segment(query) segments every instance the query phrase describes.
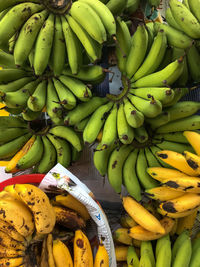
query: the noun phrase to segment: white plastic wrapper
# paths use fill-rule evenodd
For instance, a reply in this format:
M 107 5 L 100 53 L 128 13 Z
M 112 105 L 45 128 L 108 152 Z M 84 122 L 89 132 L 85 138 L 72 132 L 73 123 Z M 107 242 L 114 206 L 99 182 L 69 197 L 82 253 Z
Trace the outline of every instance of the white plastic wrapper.
M 102 241 L 109 255 L 109 267 L 116 267 L 116 260 L 113 240 L 112 235 L 107 218 L 99 203 L 95 199 L 93 194 L 86 185 L 81 182 L 78 178 L 60 164 L 58 164 L 50 170 L 45 176 L 39 186 L 45 192 L 50 187 L 55 186 L 64 190 L 65 190 L 78 200 L 83 204 L 84 204 L 88 211 L 92 219 L 90 225 L 89 229 L 87 229 L 89 239 L 94 241 L 95 237 Z M 94 253 L 95 255 L 95 248 Z

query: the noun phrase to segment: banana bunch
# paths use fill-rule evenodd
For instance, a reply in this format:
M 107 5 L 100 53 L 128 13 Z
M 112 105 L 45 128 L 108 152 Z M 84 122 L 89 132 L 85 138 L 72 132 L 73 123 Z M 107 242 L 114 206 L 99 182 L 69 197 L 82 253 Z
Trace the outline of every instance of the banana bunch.
M 28 60 L 33 68 L 36 75 L 42 75 L 48 67 L 51 69 L 56 77 L 61 74 L 65 64 L 68 64 L 73 74 L 77 74 L 83 62 L 83 53 L 86 53 L 89 62 L 95 62 L 101 59 L 102 49 L 102 44 L 107 41 L 107 36 L 115 36 L 116 32 L 116 25 L 115 20 L 109 8 L 99 0 L 81 0 L 72 2 L 68 1 L 61 3 L 50 1 L 21 1 L 8 1 L 0 3 L 0 10 L 2 15 L 0 19 L 0 48 L 11 52 L 14 56 L 15 65 L 22 68 Z
M 70 127 L 60 126 L 51 127 L 42 125 L 42 130 L 36 130 L 28 123 L 18 116 L 0 116 L 0 123 L 1 132 L 0 141 L 0 158 L 8 161 L 5 171 L 8 173 L 15 173 L 19 171 L 34 167 L 34 173 L 46 173 L 57 163 L 61 163 L 64 167 L 68 167 L 73 162 L 77 160 L 82 149 L 82 144 L 80 136 Z

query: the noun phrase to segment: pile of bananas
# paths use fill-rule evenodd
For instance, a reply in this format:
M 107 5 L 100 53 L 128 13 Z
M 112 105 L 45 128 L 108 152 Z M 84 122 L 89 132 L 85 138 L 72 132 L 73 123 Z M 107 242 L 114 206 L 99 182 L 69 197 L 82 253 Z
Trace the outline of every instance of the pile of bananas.
M 41 130 L 38 129 L 39 124 L 38 122 L 35 129 L 31 124 L 24 121 L 21 117 L 7 116 L 0 116 L 0 127 L 1 131 L 0 138 L 0 158 L 7 161 L 7 165 L 5 171 L 8 173 L 13 173 L 33 167 L 34 167 L 34 172 L 41 173 L 47 173 L 52 167 L 58 163 L 62 164 L 66 168 L 73 162 L 79 158 L 82 147 L 82 142 L 80 137 L 74 130 L 69 127 L 61 126 L 56 126 L 54 127 L 41 125 Z
M 98 0 L 64 1 L 42 1 L 38 0 L 20 1 L 15 1 L 1 1 L 0 6 L 1 15 L 0 24 L 0 49 L 9 50 L 14 54 L 15 64 L 23 67 L 27 60 L 30 61 L 36 75 L 42 75 L 48 66 L 51 68 L 55 75 L 60 75 L 66 63 L 68 63 L 73 74 L 77 74 L 82 63 L 84 53 L 90 62 L 96 62 L 101 58 L 102 48 L 102 44 L 107 41 L 107 36 L 116 36 L 116 27 L 115 20 L 109 8 Z
M 103 260 L 106 267 L 110 266 L 108 254 L 102 242 L 100 242 L 95 258 L 93 258 L 91 243 L 85 233 L 87 221 L 91 218 L 85 206 L 69 194 L 65 195 L 51 191 L 51 198 L 39 188 L 33 185 L 27 184 L 16 184 L 14 185 L 6 186 L 0 194 L 0 207 L 1 211 L 0 218 L 0 266 L 42 266 L 55 266 L 59 267 L 66 266 L 79 266 L 83 264 L 88 267 L 97 266 Z M 52 199 L 52 193 L 54 196 Z

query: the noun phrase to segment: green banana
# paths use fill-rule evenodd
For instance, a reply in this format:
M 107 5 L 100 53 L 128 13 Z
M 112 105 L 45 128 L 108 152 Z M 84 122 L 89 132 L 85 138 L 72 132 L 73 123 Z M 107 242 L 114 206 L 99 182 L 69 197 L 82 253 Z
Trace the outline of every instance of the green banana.
M 137 176 L 141 185 L 142 185 L 144 189 L 149 189 L 158 186 L 157 180 L 156 182 L 146 171 L 147 167 L 148 167 L 147 160 L 145 156 L 144 149 L 140 149 L 139 151 L 137 160 L 136 165 L 136 170 Z
M 90 119 L 90 116 L 87 117 L 76 124 L 74 126 L 75 131 L 79 132 L 83 132 L 87 124 Z
M 63 75 L 73 77 L 79 79 L 83 81 L 85 81 L 89 82 L 93 84 L 96 84 L 97 81 L 102 81 L 105 79 L 106 71 L 99 65 L 83 65 L 85 66 L 80 66 L 79 71 L 76 75 L 72 74 L 72 73 L 69 67 L 65 68 L 62 73 Z
M 189 267 L 189 265 L 192 253 L 192 246 L 190 237 L 187 237 L 182 243 L 178 249 L 176 255 L 176 256 L 173 262 L 172 266 L 175 267 Z
M 0 131 L 0 142 L 1 144 L 4 143 L 8 142 L 12 140 L 29 132 L 30 131 L 26 128 L 21 128 L 18 127 L 14 128 L 6 128 L 2 130 L 4 131 Z
M 146 27 L 146 28 L 148 35 L 148 43 L 147 50 L 146 54 L 148 54 L 151 48 L 154 41 L 155 36 L 154 25 L 153 27 L 154 23 L 153 22 L 149 22 L 145 25 Z
M 71 149 L 69 143 L 65 140 L 50 134 L 47 134 L 47 136 L 51 142 L 54 146 L 56 150 L 57 156 L 57 163 L 59 163 L 66 168 L 69 167 L 69 166 L 71 162 Z
M 6 83 L 17 80 L 18 79 L 26 77 L 30 77 L 32 74 L 26 71 L 19 69 L 1 69 L 0 72 L 0 84 L 3 83 L 5 84 Z
M 39 173 L 47 173 L 56 163 L 56 151 L 53 145 L 45 135 L 40 138 L 42 138 L 43 146 L 43 152 L 42 157 L 40 161 L 36 166 L 34 170 L 34 172 Z
M 50 14 L 43 24 L 37 38 L 35 46 L 34 64 L 34 70 L 36 75 L 42 75 L 45 70 L 47 67 L 49 61 L 53 43 L 54 29 L 55 25 L 54 22 L 55 18 L 54 14 Z
M 124 74 L 126 73 L 126 64 L 127 58 L 131 45 L 131 36 L 128 28 L 125 22 L 119 17 L 117 18 L 117 22 L 116 39 L 117 39 L 116 48 L 117 64 L 120 71 Z
M 72 30 L 69 25 L 69 24 L 64 16 L 62 16 L 61 19 L 62 23 L 62 27 L 65 40 L 66 47 L 67 53 L 68 61 L 72 74 L 77 74 L 79 70 L 79 67 L 82 63 L 82 57 L 81 44 L 78 38 Z
M 21 114 L 24 109 L 22 108 L 9 108 L 5 106 L 2 108 L 2 109 L 13 115 L 17 115 Z
M 163 140 L 182 143 L 188 144 L 188 140 L 186 138 L 183 134 L 184 133 L 180 131 L 180 132 L 165 133 L 161 134 L 156 134 L 154 135 L 154 139 Z
M 129 93 L 127 97 L 128 97 L 137 110 L 138 110 L 143 113 L 144 116 L 148 118 L 153 118 L 159 115 L 162 111 L 162 105 L 160 101 L 156 99 L 155 100 L 153 96 L 152 95 L 151 100 L 143 99 L 145 98 L 138 97 Z
M 191 115 L 191 116 L 184 118 L 182 118 L 178 120 L 170 122 L 156 129 L 156 133 L 168 133 L 178 131 L 183 131 L 190 130 L 190 131 L 199 129 L 200 127 L 200 120 L 199 115 Z
M 15 139 L 8 142 L 2 145 L 0 145 L 0 159 L 7 159 L 11 157 L 17 153 L 23 146 L 28 140 L 31 136 L 31 133 L 28 133 L 16 138 Z
M 164 85 L 168 85 L 168 86 L 174 83 L 180 76 L 183 70 L 184 63 L 183 58 L 184 57 L 182 57 L 177 60 L 174 61 L 168 65 L 168 66 L 161 70 L 153 73 L 141 78 L 134 83 L 132 83 L 132 86 L 135 87 L 161 87 Z
M 164 140 L 163 142 L 159 143 L 156 144 L 158 148 L 159 147 L 162 150 L 169 150 L 174 151 L 179 153 L 183 153 L 183 151 L 188 151 L 194 153 L 194 151 L 190 144 L 185 144 L 177 142 L 168 141 Z
M 33 144 L 26 154 L 21 158 L 19 160 L 17 163 L 16 168 L 20 170 L 24 170 L 29 168 L 33 166 L 39 162 L 41 160 L 43 152 L 43 144 L 42 140 L 40 136 L 37 136 Z
M 200 13 L 197 7 L 199 7 L 200 2 L 198 1 L 200 0 L 188 0 L 189 9 L 192 13 L 197 19 L 200 23 Z
M 75 147 L 71 146 L 71 161 L 72 163 L 78 161 L 80 159 L 81 153 L 82 152 L 77 151 Z
M 73 109 L 76 105 L 76 99 L 72 92 L 58 80 L 54 78 L 53 77 L 53 81 L 59 100 L 60 100 L 60 104 L 66 109 L 69 110 Z
M 148 147 L 146 147 L 145 150 L 145 156 L 147 160 L 148 167 L 161 167 L 161 166 L 158 160 L 157 159 Z
M 181 87 L 186 86 L 186 85 L 188 81 L 189 76 L 188 71 L 187 57 L 184 57 L 184 64 L 183 71 L 179 78 L 175 83 L 176 85 Z M 172 58 L 173 61 L 185 55 L 185 53 L 184 49 L 173 47 Z
M 75 96 L 82 101 L 88 101 L 89 99 L 92 95 L 91 91 L 87 85 L 86 85 L 81 81 L 72 77 L 64 76 L 66 75 L 62 75 L 57 78 L 75 95 Z
M 88 102 L 82 103 L 76 106 L 73 110 L 69 111 L 67 115 L 64 118 L 64 123 L 67 125 L 74 125 L 90 115 L 91 114 L 100 106 L 108 102 L 109 101 L 105 98 L 97 97 L 92 97 Z
M 151 265 L 152 267 L 156 265 L 155 260 L 153 249 L 151 241 L 142 241 L 141 244 L 141 255 L 145 254 L 146 253 L 147 253 L 149 258 L 151 262 Z
M 92 62 L 96 62 L 101 56 L 101 54 L 99 50 L 101 50 L 101 48 L 99 44 L 94 40 L 93 40 L 87 32 L 82 27 L 72 16 L 68 15 L 66 15 L 66 17 L 70 26 L 73 31 L 77 36 L 85 49 L 91 61 Z
M 26 109 L 22 111 L 22 116 L 25 121 L 33 121 L 39 118 L 40 115 L 41 117 L 41 112 L 39 111 L 40 112 L 35 112 L 31 110 L 28 108 L 26 108 Z
M 151 260 L 147 251 L 144 251 L 143 254 L 141 254 L 140 260 L 139 267 L 144 267 L 142 266 L 148 267 L 152 267 L 152 265 Z
M 105 121 L 104 127 L 103 128 L 103 132 L 101 141 L 102 145 L 101 149 L 106 149 L 111 145 L 117 141 L 117 111 L 118 109 L 115 103 L 111 110 L 108 116 Z
M 91 116 L 84 129 L 83 134 L 83 138 L 84 142 L 89 144 L 93 143 L 96 139 L 111 109 L 113 105 L 112 101 L 107 103 L 97 108 L 96 110 Z
M 15 33 L 15 32 L 19 30 L 25 21 L 33 14 L 42 10 L 44 7 L 43 5 L 32 3 L 21 3 L 11 8 L 2 19 L 0 22 L 0 34 L 1 38 L 0 43 L 0 47 L 3 47 Z
M 9 40 L 8 43 L 8 52 L 12 54 L 14 53 L 14 50 L 15 44 L 19 34 L 17 31 Z M 24 65 L 23 67 L 25 67 Z M 15 66 L 16 68 L 16 65 Z
M 156 252 L 157 250 L 156 257 L 156 265 L 154 266 L 158 267 L 162 266 L 163 267 L 170 267 L 171 265 L 172 252 L 171 248 L 171 244 L 169 234 L 166 235 L 157 240 L 156 247 Z M 159 250 L 158 248 L 159 246 Z
M 109 0 L 106 5 L 112 13 L 112 14 L 116 16 L 116 15 L 120 15 L 122 13 L 126 6 L 128 0 Z
M 40 30 L 48 14 L 47 10 L 44 10 L 31 16 L 26 22 L 21 29 L 18 37 L 14 47 L 14 57 L 16 66 L 23 66 L 28 57 L 37 37 L 38 33 Z
M 172 14 L 174 17 L 176 21 L 185 33 L 192 38 L 196 39 L 200 38 L 200 24 L 197 19 L 187 7 L 182 3 L 176 0 L 170 0 L 169 3 L 169 5 L 171 9 Z
M 19 4 L 23 2 L 29 2 L 36 3 L 40 3 L 40 0 L 8 0 L 6 1 L 2 1 L 0 4 L 0 13 L 3 9 L 4 10 L 17 4 Z
M 124 105 L 125 104 L 121 103 L 118 109 L 117 116 L 117 129 L 119 140 L 124 144 L 128 144 L 132 143 L 132 142 L 134 138 L 134 130 L 128 123 L 126 119 L 125 113 L 124 110 Z
M 134 95 L 148 100 L 149 99 L 152 97 L 157 100 L 158 100 L 162 103 L 166 104 L 172 101 L 174 97 L 174 92 L 172 89 L 165 87 L 147 87 L 143 88 L 130 89 L 129 92 Z
M 0 129 L 3 128 L 1 129 L 10 128 L 16 128 L 14 127 L 21 128 L 27 128 L 28 126 L 26 122 L 25 123 L 21 117 L 13 116 L 0 116 Z
M 135 250 L 134 245 L 133 247 L 132 245 L 128 247 L 127 257 L 127 261 L 128 267 L 139 267 L 139 259 Z
M 35 112 L 40 111 L 44 108 L 46 103 L 47 87 L 47 82 L 48 81 L 44 80 L 40 82 L 36 88 L 33 94 L 28 98 L 27 105 L 29 109 Z
M 80 0 L 78 1 L 82 1 L 86 3 L 97 13 L 101 20 L 106 30 L 110 36 L 115 36 L 116 34 L 116 24 L 115 19 L 112 13 L 108 7 L 104 4 L 97 0 Z
M 53 71 L 55 76 L 59 76 L 64 68 L 64 66 L 66 59 L 66 49 L 63 32 L 62 27 L 62 23 L 60 18 L 61 17 L 57 15 L 55 21 L 55 28 L 53 44 L 52 51 L 52 65 Z
M 93 157 L 93 161 L 94 165 L 100 174 L 101 176 L 105 176 L 107 172 L 108 166 L 108 164 L 109 158 L 112 152 L 116 146 L 115 144 L 111 145 L 108 149 L 101 150 L 102 144 L 103 143 L 99 143 L 94 151 Z
M 170 46 L 174 46 L 176 47 L 185 49 L 191 46 L 193 42 L 193 39 L 191 38 L 186 34 L 181 31 L 178 30 L 174 28 L 167 24 L 156 22 L 154 22 L 154 28 L 156 32 L 157 32 L 162 29 L 164 30 L 166 35 L 167 35 L 167 39 L 168 43 Z
M 187 59 L 189 71 L 192 78 L 194 82 L 200 82 L 200 71 L 199 66 L 200 54 L 197 48 L 194 45 L 190 47 L 187 52 Z
M 174 18 L 171 11 L 170 7 L 168 7 L 165 12 L 165 18 L 168 24 L 172 27 L 180 31 L 182 31 L 181 27 L 179 25 Z
M 130 195 L 136 199 L 138 201 L 140 201 L 142 197 L 141 194 L 141 189 L 138 177 L 136 173 L 136 164 L 138 153 L 138 149 L 134 149 L 128 156 L 124 163 L 123 170 L 123 183 L 126 188 L 126 189 Z
M 108 178 L 109 182 L 117 194 L 121 192 L 122 181 L 123 175 L 123 166 L 128 156 L 133 149 L 133 147 L 128 145 L 123 145 L 119 148 L 115 148 L 112 152 L 109 159 L 108 166 Z
M 147 131 L 145 127 L 144 126 L 143 124 L 142 126 L 134 129 L 135 135 L 135 139 L 140 143 L 144 143 L 148 140 L 149 136 Z
M 79 136 L 74 130 L 69 127 L 63 126 L 55 126 L 49 130 L 49 134 L 50 133 L 58 137 L 62 138 L 66 140 L 73 146 L 77 149 L 78 152 L 82 150 L 82 148 L 81 141 Z
M 162 61 L 157 70 L 159 70 L 163 69 L 168 65 L 171 63 L 172 59 L 172 47 L 170 46 L 169 45 L 166 49 L 165 54 Z
M 83 27 L 92 38 L 100 44 L 104 43 L 105 42 L 107 38 L 106 35 L 106 31 L 101 19 L 92 7 L 85 2 L 79 1 L 78 2 L 74 2 L 69 12 L 72 17 Z M 91 18 L 88 20 L 84 19 L 86 18 Z M 92 20 L 92 24 L 91 22 Z
M 61 120 L 62 118 L 62 109 L 60 104 L 59 103 L 59 99 L 55 88 L 51 79 L 49 79 L 48 82 L 47 89 L 46 106 L 47 113 L 51 119 L 52 121 L 56 123 L 56 122 Z
M 172 250 L 172 265 L 176 257 L 178 251 L 182 245 L 184 241 L 188 239 L 189 237 L 189 232 L 188 230 L 184 230 L 176 239 L 173 245 Z
M 1 50 L 0 51 L 0 66 L 3 68 L 16 68 L 13 55 L 7 53 Z
M 149 123 L 151 127 L 154 131 L 157 127 L 158 128 L 163 125 L 168 123 L 170 120 L 170 114 L 166 111 L 161 111 L 163 112 L 154 118 L 145 118 L 145 123 L 146 121 L 148 125 Z
M 126 6 L 126 7 L 124 11 L 125 13 L 132 14 L 137 10 L 140 4 L 140 0 L 128 0 Z
M 142 113 L 136 109 L 130 101 L 126 98 L 125 100 L 124 98 L 124 110 L 125 114 L 128 124 L 134 128 L 137 128 L 142 126 L 144 122 L 144 117 L 143 113 Z
M 26 77 L 24 78 L 19 79 L 12 81 L 14 82 L 10 82 L 5 84 L 1 84 L 0 87 L 0 92 L 4 93 L 9 92 L 13 92 L 18 90 L 23 87 L 27 84 L 32 81 L 32 77 Z
M 190 265 L 188 266 L 193 267 L 198 267 L 198 266 L 200 263 L 199 257 L 200 249 L 200 240 L 199 238 L 195 240 L 192 243 L 192 253 L 190 263 Z
M 142 63 L 145 57 L 147 49 L 148 43 L 148 35 L 147 30 L 146 30 L 144 25 L 139 25 L 137 28 L 137 29 L 132 38 L 132 42 L 131 46 L 127 59 L 126 65 L 126 69 L 127 77 L 130 78 L 133 76 L 138 69 Z
M 159 66 L 162 61 L 166 50 L 167 44 L 167 39 L 164 31 L 162 30 L 160 30 L 154 38 L 154 40 L 149 52 L 148 53 L 142 64 L 136 72 L 131 80 L 134 81 L 135 81 L 145 76 L 154 72 Z
M 183 87 L 181 88 L 175 88 L 173 89 L 174 93 L 174 98 L 172 99 L 173 100 L 167 103 L 163 103 L 163 107 L 167 107 L 175 105 L 182 97 L 189 93 L 189 88 Z
M 7 107 L 13 108 L 24 107 L 24 109 L 27 105 L 28 98 L 33 94 L 39 82 L 39 80 L 35 80 L 37 81 L 32 81 L 25 85 L 25 86 L 14 92 L 8 92 L 3 95 L 3 100 L 5 103 Z

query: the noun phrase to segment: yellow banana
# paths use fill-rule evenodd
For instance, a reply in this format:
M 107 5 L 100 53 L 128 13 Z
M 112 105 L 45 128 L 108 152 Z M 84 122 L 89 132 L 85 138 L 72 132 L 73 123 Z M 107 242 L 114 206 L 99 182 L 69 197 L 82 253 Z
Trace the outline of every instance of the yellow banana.
M 183 195 L 186 193 L 178 191 L 177 191 L 173 189 L 163 186 L 159 186 L 161 187 L 157 187 L 150 189 L 145 190 L 145 194 L 149 197 L 156 200 L 163 201 L 167 201 Z
M 169 234 L 171 235 L 169 236 L 174 236 L 176 233 L 177 228 L 178 224 L 178 218 L 175 218 L 174 220 L 175 222 L 173 227 Z
M 55 260 L 54 262 L 53 249 L 53 239 L 52 234 L 48 234 L 46 243 L 48 258 L 48 263 L 49 267 L 56 267 Z
M 115 230 L 113 234 L 113 237 L 114 241 L 127 245 L 132 245 L 132 239 L 128 234 L 129 229 L 127 228 L 119 228 Z
M 26 245 L 21 242 L 19 242 L 10 237 L 8 234 L 2 231 L 0 231 L 0 245 L 7 248 L 16 250 L 20 250 L 25 251 L 26 247 L 24 246 Z
M 30 184 L 15 184 L 15 189 L 17 193 L 25 204 L 27 205 L 32 212 L 34 217 L 35 225 L 36 229 L 38 233 L 46 234 L 50 233 L 53 229 L 55 225 L 56 218 L 55 213 L 52 206 L 51 205 L 47 196 L 42 190 L 35 186 Z
M 102 242 L 101 242 L 98 247 L 97 252 L 95 256 L 94 263 L 94 267 L 109 267 L 109 256 L 107 251 L 105 247 Z
M 115 246 L 115 251 L 116 259 L 117 263 L 118 261 L 122 262 L 120 261 L 126 261 L 127 259 L 127 255 L 129 246 Z
M 80 230 L 76 230 L 75 232 L 74 243 L 73 248 L 74 246 L 74 267 L 78 267 L 80 266 L 85 267 L 93 267 L 93 256 L 91 246 L 89 241 L 86 235 Z
M 24 258 L 22 257 L 17 257 L 15 258 L 1 258 L 0 261 L 0 266 L 3 267 L 9 266 L 10 267 L 15 267 L 19 266 L 21 267 L 24 261 Z
M 200 194 L 188 193 L 187 194 L 169 201 L 162 203 L 161 203 L 159 207 L 164 210 L 168 212 L 174 213 L 179 212 L 184 212 L 189 210 L 194 209 L 200 206 Z
M 21 256 L 24 256 L 25 255 L 25 251 L 13 249 L 5 247 L 1 245 L 0 246 L 0 259 L 3 258 L 7 257 L 9 258 L 13 258 Z
M 194 171 L 188 164 L 184 156 L 180 153 L 168 150 L 163 150 L 156 153 L 159 158 L 166 163 L 179 170 L 183 172 L 187 175 L 194 176 L 198 176 L 198 172 Z
M 90 217 L 90 216 L 85 206 L 79 201 L 72 196 L 73 195 L 67 194 L 69 195 L 57 195 L 55 198 L 56 202 L 57 202 L 62 205 L 76 211 L 78 213 L 79 213 L 84 220 L 88 220 Z
M 159 213 L 164 216 L 169 216 L 167 217 L 173 218 L 175 219 L 184 217 L 189 215 L 193 213 L 195 209 L 188 210 L 183 212 L 178 212 L 174 213 L 168 212 L 164 210 L 161 208 L 157 208 L 158 213 Z
M 200 156 L 200 145 L 199 147 L 200 141 L 200 134 L 198 132 L 192 131 L 184 131 L 183 134 L 187 139 L 189 143 L 190 143 L 194 150 L 195 150 L 196 154 Z
M 10 236 L 12 238 L 17 241 L 21 242 L 25 242 L 25 238 L 19 233 L 17 231 L 12 225 L 7 222 L 0 219 L 0 231 L 4 232 Z
M 13 226 L 22 236 L 26 237 L 30 235 L 34 232 L 35 226 L 33 220 L 33 216 L 28 208 L 23 202 L 16 199 L 11 196 L 9 199 L 4 197 L 5 198 L 0 198 L 0 210 L 4 212 L 0 212 L 0 219 L 7 222 Z
M 194 225 L 197 214 L 197 209 L 195 210 L 189 215 L 178 219 L 177 229 L 176 230 L 176 234 L 180 235 L 184 230 L 188 230 L 191 231 Z
M 49 267 L 48 262 L 47 246 L 47 237 L 45 237 L 42 243 L 41 255 L 40 262 L 40 267 Z
M 9 185 L 5 187 L 4 186 L 4 191 L 5 191 L 12 195 L 12 197 L 21 201 L 21 198 L 20 198 L 15 190 L 14 185 Z
M 68 247 L 60 240 L 58 239 L 53 241 L 53 254 L 56 266 L 57 267 L 62 267 L 64 266 L 69 267 L 73 267 L 73 263 L 71 254 L 70 253 Z
M 128 214 L 124 214 L 126 215 L 120 217 L 120 225 L 124 228 L 129 228 L 134 226 L 138 224 L 132 219 L 134 218 L 131 218 Z
M 183 154 L 186 159 L 187 162 L 190 167 L 196 172 L 200 175 L 200 156 L 199 156 L 188 151 L 184 151 L 184 153 Z
M 157 233 L 164 234 L 165 232 L 165 230 L 158 220 L 149 212 L 140 204 L 132 198 L 128 196 L 127 197 L 123 197 L 123 205 L 128 214 L 142 227 L 152 232 Z
M 138 240 L 145 241 L 155 240 L 169 233 L 172 229 L 174 225 L 174 220 L 168 217 L 164 217 L 161 221 L 160 219 L 160 223 L 164 229 L 164 233 L 152 232 L 147 230 L 141 226 L 140 225 L 132 227 L 129 231 L 129 235 L 133 238 Z

